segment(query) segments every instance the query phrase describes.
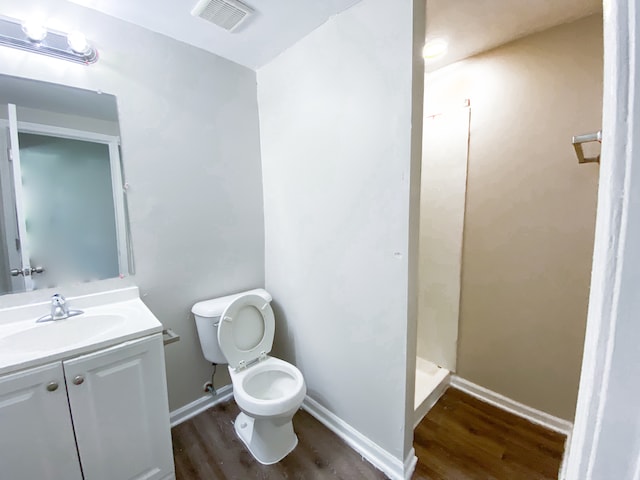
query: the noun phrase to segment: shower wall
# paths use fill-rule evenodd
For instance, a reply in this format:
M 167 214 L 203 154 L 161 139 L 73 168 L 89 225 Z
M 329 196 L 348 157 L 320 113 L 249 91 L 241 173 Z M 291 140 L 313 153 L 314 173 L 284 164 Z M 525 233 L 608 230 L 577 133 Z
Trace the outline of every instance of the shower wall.
M 468 178 L 462 261 L 462 275 L 457 370 L 460 376 L 530 406 L 568 420 L 573 420 L 579 380 L 588 302 L 599 166 L 595 164 L 578 165 L 571 143 L 571 136 L 600 130 L 601 124 L 603 49 L 601 16 L 592 16 L 532 35 L 429 74 L 425 91 L 427 111 L 442 110 L 464 98 L 471 99 L 472 110 L 470 130 Z
M 417 356 L 454 372 L 456 367 L 462 248 L 466 187 L 470 108 L 463 106 L 463 99 L 459 98 L 457 106 L 430 116 L 430 105 L 426 104 L 427 113 L 424 122 L 420 207 L 419 282 Z

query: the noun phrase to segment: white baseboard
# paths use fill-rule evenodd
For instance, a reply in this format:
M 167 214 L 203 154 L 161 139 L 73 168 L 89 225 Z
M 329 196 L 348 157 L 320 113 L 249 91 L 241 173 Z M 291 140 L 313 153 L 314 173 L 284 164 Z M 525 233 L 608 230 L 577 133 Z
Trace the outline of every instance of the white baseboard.
M 404 462 L 404 480 L 411 480 L 413 474 L 417 465 L 418 459 L 415 453 L 415 449 L 412 447 Z
M 372 441 L 307 395 L 301 407 L 314 417 L 348 444 L 348 445 L 359 453 L 368 461 L 384 473 L 392 480 L 407 480 L 410 478 L 417 461 L 413 449 L 404 462 L 398 459 L 381 447 Z
M 233 389 L 231 384 L 219 388 L 215 395 L 207 394 L 184 406 L 170 412 L 170 424 L 172 428 L 181 423 L 189 419 L 213 406 L 223 402 L 229 400 L 233 394 Z
M 448 374 L 433 391 L 421 403 L 414 411 L 414 423 L 413 428 L 415 429 L 430 410 L 442 396 L 449 386 L 451 374 Z
M 537 424 L 559 433 L 569 436 L 573 427 L 572 423 L 523 404 L 464 379 L 456 375 L 452 375 L 450 381 L 451 386 L 492 405 L 526 419 L 533 423 Z

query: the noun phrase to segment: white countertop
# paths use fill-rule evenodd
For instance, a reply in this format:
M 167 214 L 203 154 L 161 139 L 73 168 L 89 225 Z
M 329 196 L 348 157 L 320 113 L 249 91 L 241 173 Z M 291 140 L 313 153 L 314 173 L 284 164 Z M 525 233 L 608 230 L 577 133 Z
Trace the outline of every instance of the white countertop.
M 39 323 L 35 323 L 38 318 L 50 312 L 50 302 L 43 302 L 16 307 L 0 309 L 0 375 L 73 357 L 105 348 L 133 339 L 162 332 L 163 327 L 159 321 L 140 299 L 137 287 L 128 288 L 67 299 L 70 310 L 83 309 L 83 314 L 68 319 Z

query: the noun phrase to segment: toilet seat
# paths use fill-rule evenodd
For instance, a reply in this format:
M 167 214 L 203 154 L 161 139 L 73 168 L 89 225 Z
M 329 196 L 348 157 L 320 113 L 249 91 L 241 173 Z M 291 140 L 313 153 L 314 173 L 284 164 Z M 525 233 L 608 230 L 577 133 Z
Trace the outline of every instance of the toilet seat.
M 222 313 L 218 331 L 218 339 L 220 347 L 230 366 L 236 369 L 244 367 L 268 354 L 272 348 L 275 331 L 275 323 L 273 311 L 268 301 L 256 294 L 245 294 L 232 301 Z

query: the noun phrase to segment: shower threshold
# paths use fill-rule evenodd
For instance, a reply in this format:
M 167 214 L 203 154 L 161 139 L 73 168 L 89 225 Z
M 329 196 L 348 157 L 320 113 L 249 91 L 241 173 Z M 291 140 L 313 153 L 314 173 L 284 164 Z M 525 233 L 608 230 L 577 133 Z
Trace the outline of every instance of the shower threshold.
M 448 386 L 450 373 L 447 369 L 441 367 L 421 357 L 416 357 L 416 366 L 414 408 L 414 426 L 417 425 L 433 406 L 444 392 Z

